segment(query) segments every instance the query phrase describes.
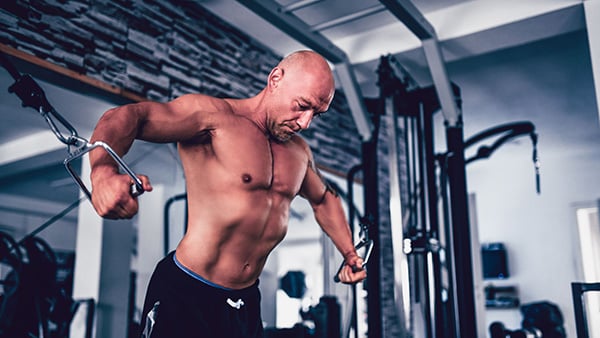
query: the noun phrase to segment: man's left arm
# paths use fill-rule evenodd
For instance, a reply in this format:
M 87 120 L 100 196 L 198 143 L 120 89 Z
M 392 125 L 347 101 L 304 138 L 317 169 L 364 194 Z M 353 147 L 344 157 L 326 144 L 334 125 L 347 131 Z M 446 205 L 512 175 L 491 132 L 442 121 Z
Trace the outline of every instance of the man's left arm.
M 343 283 L 356 283 L 366 278 L 366 271 L 362 268 L 363 260 L 358 255 L 355 249 L 350 228 L 347 221 L 341 200 L 337 193 L 327 182 L 319 172 L 312 158 L 311 154 L 306 174 L 301 188 L 300 195 L 308 200 L 314 212 L 315 218 L 318 223 L 323 230 L 331 239 L 338 250 L 343 256 L 346 263 L 340 272 L 338 276 Z

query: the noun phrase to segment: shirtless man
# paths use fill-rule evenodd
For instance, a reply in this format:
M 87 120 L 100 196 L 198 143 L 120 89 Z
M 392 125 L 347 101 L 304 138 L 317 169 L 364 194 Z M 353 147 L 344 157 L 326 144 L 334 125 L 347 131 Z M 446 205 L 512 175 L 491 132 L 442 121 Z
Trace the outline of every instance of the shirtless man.
M 167 103 L 144 102 L 115 108 L 106 112 L 96 126 L 91 141 L 106 141 L 120 155 L 125 154 L 135 139 L 164 143 L 176 142 L 185 173 L 189 215 L 187 231 L 175 250 L 158 264 L 148 287 L 143 313 L 143 337 L 262 337 L 258 279 L 269 254 L 286 234 L 291 202 L 297 194 L 310 201 L 318 223 L 344 257 L 346 264 L 338 276 L 343 283 L 356 283 L 367 277 L 361 259 L 356 252 L 340 199 L 319 174 L 309 147 L 296 133 L 309 127 L 311 120 L 328 109 L 335 91 L 333 75 L 325 59 L 312 51 L 298 51 L 283 59 L 269 74 L 265 88 L 254 97 L 243 99 L 221 99 L 198 94 L 188 94 Z M 130 218 L 139 210 L 137 200 L 130 195 L 131 178 L 120 174 L 115 164 L 105 152 L 94 151 L 90 154 L 93 205 L 100 216 L 113 219 Z M 145 192 L 152 189 L 148 177 L 140 175 Z

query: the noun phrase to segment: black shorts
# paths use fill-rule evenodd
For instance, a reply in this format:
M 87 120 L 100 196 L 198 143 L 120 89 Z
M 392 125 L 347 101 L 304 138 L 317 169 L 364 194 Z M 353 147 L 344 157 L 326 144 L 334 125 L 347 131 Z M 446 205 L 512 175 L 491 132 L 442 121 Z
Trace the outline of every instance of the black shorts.
M 193 276 L 176 265 L 174 259 L 174 251 L 158 263 L 151 278 L 147 291 L 143 311 L 141 327 L 141 337 L 148 338 L 189 338 L 203 337 L 254 338 L 263 337 L 263 330 L 260 312 L 260 293 L 258 287 L 258 281 L 253 285 L 247 288 L 239 290 L 226 289 L 214 285 L 210 285 L 208 281 L 202 281 L 200 276 Z

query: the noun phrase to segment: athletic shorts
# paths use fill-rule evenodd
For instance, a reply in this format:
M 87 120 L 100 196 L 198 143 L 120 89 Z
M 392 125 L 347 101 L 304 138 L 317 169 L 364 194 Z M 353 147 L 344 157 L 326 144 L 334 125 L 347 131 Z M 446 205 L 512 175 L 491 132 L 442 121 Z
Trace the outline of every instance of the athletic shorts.
M 154 271 L 147 290 L 141 324 L 141 338 L 198 338 L 202 337 L 253 338 L 263 337 L 263 330 L 260 312 L 260 292 L 258 288 L 258 281 L 253 285 L 247 288 L 239 290 L 228 289 L 214 284 L 206 280 L 184 267 L 176 261 L 174 251 L 159 262 Z

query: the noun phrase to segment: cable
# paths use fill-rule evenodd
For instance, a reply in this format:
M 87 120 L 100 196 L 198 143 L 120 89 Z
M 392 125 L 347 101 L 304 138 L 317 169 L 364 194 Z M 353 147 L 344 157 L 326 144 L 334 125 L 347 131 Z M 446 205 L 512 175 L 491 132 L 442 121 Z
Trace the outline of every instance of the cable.
M 61 211 L 61 212 L 47 220 L 47 221 L 31 232 L 18 242 L 20 244 L 26 240 L 35 236 L 49 226 L 68 214 L 72 210 L 79 205 L 81 201 L 85 199 L 85 197 L 81 197 L 70 205 Z

